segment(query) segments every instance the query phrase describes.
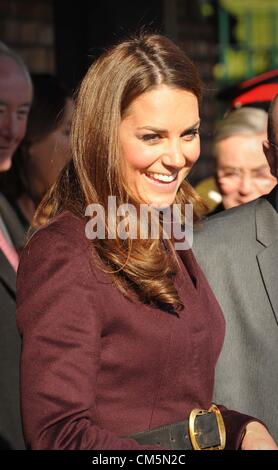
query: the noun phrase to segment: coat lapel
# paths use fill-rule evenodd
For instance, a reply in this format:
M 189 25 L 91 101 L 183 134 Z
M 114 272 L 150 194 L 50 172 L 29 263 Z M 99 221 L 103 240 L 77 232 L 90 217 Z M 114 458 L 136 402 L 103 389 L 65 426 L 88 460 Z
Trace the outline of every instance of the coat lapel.
M 264 198 L 260 198 L 256 207 L 256 229 L 257 241 L 261 243 L 265 248 L 258 253 L 257 258 L 263 282 L 277 322 L 278 324 L 278 245 L 278 214 L 270 203 Z
M 16 274 L 12 267 L 0 249 L 0 279 L 13 294 L 15 295 L 16 285 Z
M 24 229 L 21 224 L 14 210 L 5 197 L 0 193 L 0 213 L 14 245 L 18 249 L 23 248 L 26 241 L 26 237 Z
M 0 193 L 0 213 L 5 225 L 14 244 L 17 249 L 24 246 L 25 235 L 24 230 L 19 221 L 14 211 L 4 196 Z M 0 279 L 5 285 L 13 295 L 15 295 L 16 283 L 16 274 L 12 267 L 0 249 Z

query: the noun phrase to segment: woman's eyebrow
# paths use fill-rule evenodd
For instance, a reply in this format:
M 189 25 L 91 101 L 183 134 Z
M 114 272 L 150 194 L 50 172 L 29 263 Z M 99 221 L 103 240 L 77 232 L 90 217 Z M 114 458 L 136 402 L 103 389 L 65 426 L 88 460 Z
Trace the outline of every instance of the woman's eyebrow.
M 164 133 L 168 132 L 167 129 L 155 128 L 157 127 L 151 126 L 142 126 L 144 127 L 139 127 L 138 130 L 149 130 L 158 133 Z M 200 122 L 200 118 L 197 122 L 188 127 L 182 131 L 183 133 L 193 129 L 199 126 L 201 121 Z

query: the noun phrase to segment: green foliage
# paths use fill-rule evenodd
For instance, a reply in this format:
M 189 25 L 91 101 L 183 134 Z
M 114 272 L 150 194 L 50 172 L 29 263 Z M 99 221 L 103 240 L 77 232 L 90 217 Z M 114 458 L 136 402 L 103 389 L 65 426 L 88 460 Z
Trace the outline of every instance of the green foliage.
M 220 61 L 215 68 L 215 74 L 216 78 L 222 81 L 230 81 L 248 77 L 272 68 L 278 67 L 278 0 L 219 0 L 219 10 L 220 27 L 219 48 L 220 46 Z M 233 15 L 236 20 L 236 25 L 233 31 L 233 35 L 237 42 L 236 46 L 228 43 L 226 39 L 230 37 L 230 31 L 225 30 L 229 27 L 228 15 Z

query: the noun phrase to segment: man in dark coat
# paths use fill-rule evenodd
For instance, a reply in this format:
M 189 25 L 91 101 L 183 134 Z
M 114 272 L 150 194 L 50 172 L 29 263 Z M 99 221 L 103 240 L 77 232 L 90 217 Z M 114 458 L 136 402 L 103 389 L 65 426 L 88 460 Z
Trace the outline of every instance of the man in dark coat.
M 20 339 L 16 326 L 15 311 L 15 286 L 18 257 L 17 249 L 24 244 L 24 232 L 12 208 L 4 196 L 0 192 L 0 449 L 24 449 L 24 443 L 22 434 L 19 399 L 19 367 Z M 6 171 L 10 168 L 13 154 L 25 135 L 27 120 L 32 98 L 32 89 L 31 80 L 27 68 L 19 57 L 2 43 L 0 43 L 0 172 Z
M 220 403 L 224 402 L 229 407 L 252 415 L 252 413 L 265 422 L 274 438 L 278 439 L 278 413 L 277 409 L 278 363 L 277 347 L 278 341 L 278 291 L 277 287 L 278 271 L 278 185 L 276 185 L 270 194 L 262 196 L 254 201 L 226 211 L 212 217 L 204 223 L 204 227 L 196 232 L 194 239 L 194 251 L 221 306 L 226 320 L 226 333 L 224 345 L 216 369 L 216 378 L 214 399 Z M 273 101 L 269 110 L 268 137 L 263 146 L 273 176 L 278 179 L 278 94 Z

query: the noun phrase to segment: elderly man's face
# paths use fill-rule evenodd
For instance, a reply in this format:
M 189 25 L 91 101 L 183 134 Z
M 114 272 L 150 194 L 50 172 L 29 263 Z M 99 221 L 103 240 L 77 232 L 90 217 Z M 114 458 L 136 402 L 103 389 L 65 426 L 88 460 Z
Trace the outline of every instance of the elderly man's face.
M 251 201 L 261 196 L 270 192 L 276 183 L 276 179 L 271 175 L 268 163 L 263 152 L 262 142 L 266 139 L 266 133 L 255 135 L 235 135 L 221 141 L 216 144 L 217 160 L 217 178 L 219 187 L 223 200 L 223 204 L 226 209 L 240 205 Z
M 12 160 L 12 156 L 25 135 L 28 115 L 31 104 L 32 96 L 32 91 L 31 86 L 26 77 L 23 71 L 15 61 L 8 57 L 0 56 L 0 171 L 5 171 L 10 168 Z

